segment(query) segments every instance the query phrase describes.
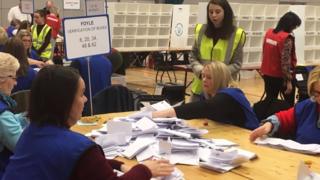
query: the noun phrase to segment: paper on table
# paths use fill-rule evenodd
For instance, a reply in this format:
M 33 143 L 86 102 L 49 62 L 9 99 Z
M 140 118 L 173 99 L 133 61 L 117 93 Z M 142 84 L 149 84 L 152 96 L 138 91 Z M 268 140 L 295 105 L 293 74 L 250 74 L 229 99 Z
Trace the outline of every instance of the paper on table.
M 140 130 L 144 131 L 152 129 L 157 129 L 158 127 L 156 123 L 155 123 L 151 120 L 148 118 L 144 117 L 142 118 L 138 121 L 135 124 L 135 126 L 139 128 Z
M 79 120 L 78 122 L 77 120 L 77 125 L 84 126 L 94 126 L 98 124 L 97 122 L 87 123 L 88 122 L 83 122 Z
M 200 162 L 200 167 L 202 167 L 214 170 L 220 172 L 225 172 L 229 171 L 234 168 L 239 166 L 243 163 L 257 156 L 253 153 L 242 149 L 236 148 L 230 148 L 224 151 L 219 151 L 211 149 L 205 148 L 201 148 L 199 149 L 200 159 L 205 162 Z
M 178 164 L 195 165 L 199 165 L 199 154 L 197 149 L 196 151 L 189 152 L 191 151 L 186 152 L 182 152 L 172 153 L 170 156 L 170 163 L 174 164 Z
M 137 161 L 140 162 L 150 158 L 156 155 L 157 154 L 155 148 L 155 146 L 151 145 L 144 150 L 138 154 L 136 156 Z
M 129 134 L 127 135 L 132 135 L 132 124 L 130 122 L 116 121 L 112 120 L 114 121 L 108 121 L 107 124 L 107 129 L 109 134 L 124 133 Z
M 157 103 L 156 103 L 150 106 L 152 107 L 157 111 L 165 110 L 171 108 L 172 106 L 165 101 L 161 101 Z
M 158 132 L 162 132 L 170 134 L 181 137 L 189 139 L 187 138 L 191 138 L 191 135 L 186 133 L 176 131 L 168 129 L 159 129 Z
M 171 153 L 172 146 L 170 140 L 159 140 L 159 144 L 158 142 L 159 146 L 158 145 L 159 149 L 159 154 L 162 155 L 160 154 L 170 155 Z
M 102 147 L 104 148 L 113 145 L 124 145 L 128 143 L 128 138 L 125 136 L 128 134 L 118 133 L 116 134 L 110 134 L 102 135 L 96 138 L 95 141 L 98 144 Z
M 281 148 L 290 151 L 298 152 L 308 154 L 319 154 L 320 152 L 320 145 L 318 144 L 301 144 L 297 142 L 290 140 L 286 140 L 278 138 L 259 138 L 255 140 L 255 143 L 261 145 L 266 145 L 268 146 Z
M 214 144 L 214 145 L 219 146 L 225 146 L 229 147 L 232 146 L 236 146 L 237 144 L 228 140 L 224 139 L 211 139 Z
M 155 142 L 155 139 L 151 137 L 146 136 L 144 137 L 138 137 L 134 142 L 130 144 L 122 154 L 126 157 L 130 159 L 131 159 L 136 155 L 142 151 L 147 147 Z

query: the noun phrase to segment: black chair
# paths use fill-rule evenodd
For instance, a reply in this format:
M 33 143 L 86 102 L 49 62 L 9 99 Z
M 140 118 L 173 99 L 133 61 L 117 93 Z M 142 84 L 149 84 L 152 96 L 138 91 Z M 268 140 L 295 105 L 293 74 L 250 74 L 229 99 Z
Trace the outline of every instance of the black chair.
M 22 91 L 18 91 L 12 94 L 11 95 L 11 96 L 17 103 L 17 107 L 12 111 L 15 113 L 19 113 L 27 111 L 28 109 L 29 104 L 30 90 L 20 90 Z
M 107 88 L 101 91 L 94 96 L 92 101 L 93 105 L 93 114 L 101 114 L 115 112 L 133 111 L 134 109 L 134 103 L 133 99 L 132 94 L 128 88 L 121 85 L 114 85 L 112 86 Z

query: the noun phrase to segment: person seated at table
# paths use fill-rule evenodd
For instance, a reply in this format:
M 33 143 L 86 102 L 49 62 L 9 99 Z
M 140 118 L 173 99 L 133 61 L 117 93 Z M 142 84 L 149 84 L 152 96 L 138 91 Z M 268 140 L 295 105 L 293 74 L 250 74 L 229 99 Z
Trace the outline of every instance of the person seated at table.
M 281 111 L 273 115 L 262 121 L 263 124 L 252 132 L 250 135 L 250 140 L 253 141 L 262 136 L 267 135 L 271 136 L 276 135 L 289 138 L 303 144 L 312 144 L 310 143 L 320 144 L 320 121 L 319 117 L 320 109 L 320 66 L 318 66 L 312 70 L 309 75 L 307 87 L 310 98 L 298 103 L 293 107 L 285 111 Z
M 14 38 L 9 39 L 5 45 L 3 51 L 12 55 L 16 58 L 18 59 L 20 66 L 17 72 L 17 77 L 18 75 L 16 86 L 13 88 L 12 93 L 22 90 L 27 90 L 31 89 L 32 82 L 35 77 L 37 73 L 33 68 L 29 66 L 28 59 L 23 43 L 20 39 L 14 37 Z
M 45 66 L 40 70 L 32 86 L 28 116 L 30 120 L 30 125 L 26 128 L 22 134 L 3 177 L 5 179 L 31 179 L 35 180 L 39 179 L 53 179 L 57 180 L 70 179 L 84 180 L 93 179 L 136 179 L 143 180 L 158 176 L 166 176 L 171 174 L 174 168 L 167 160 L 149 160 L 142 163 L 131 168 L 121 162 L 114 160 L 107 160 L 101 147 L 86 136 L 70 130 L 70 127 L 74 125 L 80 119 L 84 105 L 88 98 L 84 95 L 85 87 L 85 83 L 76 70 L 70 67 L 65 67 L 57 65 Z M 117 176 L 113 169 L 121 170 L 126 173 L 122 176 L 117 178 Z
M 228 68 L 224 63 L 217 61 L 213 61 L 212 63 L 205 65 L 205 66 L 202 72 L 203 87 L 204 93 L 201 98 L 202 100 L 197 102 L 193 102 L 183 105 L 165 110 L 153 112 L 152 115 L 153 118 L 158 117 L 176 117 L 184 119 L 205 118 L 217 121 L 232 124 L 249 129 L 253 129 L 258 127 L 259 123 L 257 119 L 255 114 L 250 106 L 250 104 L 244 94 L 240 89 L 232 87 L 233 82 L 231 74 Z
M 35 50 L 31 48 L 32 46 L 32 36 L 30 31 L 26 30 L 23 29 L 19 31 L 16 37 L 22 40 L 26 52 L 28 57 L 28 61 L 31 66 L 36 67 L 42 68 L 43 67 L 48 64 L 44 63 L 46 62 L 41 61 L 41 59 Z
M 7 42 L 8 38 L 8 36 L 6 30 L 2 27 L 0 27 L 0 52 L 3 52 L 3 48 L 5 43 Z
M 10 97 L 12 89 L 16 84 L 16 73 L 19 68 L 19 63 L 17 59 L 11 55 L 7 53 L 0 52 L 0 180 L 8 163 L 10 157 L 15 148 L 17 142 L 23 130 L 27 123 L 27 121 L 23 114 L 14 114 L 11 110 L 16 107 L 16 102 Z

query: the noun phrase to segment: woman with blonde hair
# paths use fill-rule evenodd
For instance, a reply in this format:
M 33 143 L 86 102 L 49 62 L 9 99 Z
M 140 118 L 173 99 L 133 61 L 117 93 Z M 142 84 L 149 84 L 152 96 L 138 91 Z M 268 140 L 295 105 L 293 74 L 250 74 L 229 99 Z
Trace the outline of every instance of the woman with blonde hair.
M 240 89 L 233 87 L 234 85 L 231 74 L 227 66 L 222 62 L 217 61 L 213 61 L 212 63 L 205 65 L 202 74 L 203 87 L 204 95 L 201 97 L 202 101 L 194 102 L 190 103 L 176 107 L 161 111 L 157 111 L 152 113 L 152 118 L 159 117 L 176 117 L 184 119 L 206 118 L 220 122 L 236 125 L 242 127 L 249 129 L 253 129 L 257 127 L 259 123 L 247 99 L 244 94 Z
M 23 130 L 27 123 L 26 118 L 21 114 L 15 114 L 11 111 L 16 107 L 16 102 L 10 97 L 13 87 L 17 84 L 16 79 L 16 73 L 19 68 L 19 63 L 17 59 L 8 53 L 4 53 L 0 52 L 0 180 L 3 173 L 8 163 L 10 157 L 15 148 L 17 142 Z
M 263 125 L 253 131 L 250 136 L 250 140 L 253 141 L 257 138 L 266 135 L 272 136 L 275 135 L 292 139 L 300 143 L 305 144 L 312 144 L 310 143 L 320 144 L 320 120 L 319 116 L 320 110 L 319 106 L 320 104 L 320 66 L 318 66 L 312 70 L 309 75 L 307 87 L 310 98 L 298 103 L 293 107 L 285 111 L 281 111 L 273 115 L 262 121 Z
M 35 50 L 32 49 L 32 33 L 27 30 L 23 29 L 19 31 L 16 37 L 22 41 L 28 57 L 28 61 L 30 65 L 32 65 L 36 66 L 40 68 L 44 67 L 47 64 L 43 62 L 42 63 L 41 59 Z

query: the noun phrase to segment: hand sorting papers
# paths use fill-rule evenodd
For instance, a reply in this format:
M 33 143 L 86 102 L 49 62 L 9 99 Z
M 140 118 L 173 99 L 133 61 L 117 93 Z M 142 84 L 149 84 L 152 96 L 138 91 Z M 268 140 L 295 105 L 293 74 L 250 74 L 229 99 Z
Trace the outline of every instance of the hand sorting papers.
M 261 145 L 263 145 L 280 148 L 283 149 L 290 151 L 302 153 L 307 154 L 320 154 L 320 145 L 318 144 L 301 144 L 297 142 L 290 140 L 286 140 L 278 138 L 257 138 L 254 143 Z

